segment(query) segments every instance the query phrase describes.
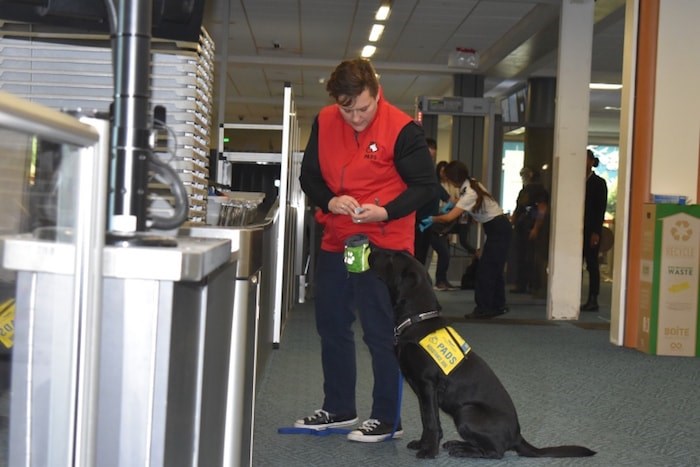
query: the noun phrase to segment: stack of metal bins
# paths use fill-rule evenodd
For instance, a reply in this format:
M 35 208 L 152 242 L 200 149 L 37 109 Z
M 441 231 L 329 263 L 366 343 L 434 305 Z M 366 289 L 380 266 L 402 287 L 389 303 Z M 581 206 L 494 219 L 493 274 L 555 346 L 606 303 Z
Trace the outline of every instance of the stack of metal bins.
M 178 49 L 166 50 L 157 43 L 153 43 L 152 78 L 152 103 L 166 109 L 166 129 L 156 121 L 156 128 L 159 128 L 156 155 L 177 171 L 188 192 L 190 209 L 188 219 L 192 223 L 203 225 L 206 221 L 207 194 L 209 170 L 210 131 L 213 107 L 214 55 L 214 43 L 203 28 L 198 44 L 178 44 Z M 153 198 L 169 199 L 167 190 L 159 190 L 154 186 L 149 194 Z M 151 204 L 152 211 L 156 209 L 156 202 Z
M 189 195 L 188 222 L 204 224 L 206 220 L 207 186 L 212 105 L 214 44 L 208 33 L 202 27 L 199 43 L 153 41 L 151 77 L 152 89 L 151 106 L 163 106 L 165 110 L 165 122 L 158 122 L 158 113 L 154 119 L 154 130 L 159 128 L 155 154 L 176 170 Z M 11 93 L 18 97 L 60 110 L 109 112 L 114 96 L 112 57 L 111 44 L 108 37 L 84 36 L 77 35 L 48 41 L 43 38 L 33 37 L 29 26 L 22 34 L 18 34 L 18 24 L 12 28 L 12 37 L 0 26 L 0 90 Z M 149 185 L 150 212 L 163 215 L 160 211 L 172 212 L 171 196 L 168 187 L 154 179 Z
M 96 110 L 108 113 L 113 97 L 112 58 L 110 49 L 96 46 L 67 44 L 43 41 L 30 37 L 22 39 L 14 39 L 0 36 L 0 90 L 13 94 L 18 97 L 61 110 Z

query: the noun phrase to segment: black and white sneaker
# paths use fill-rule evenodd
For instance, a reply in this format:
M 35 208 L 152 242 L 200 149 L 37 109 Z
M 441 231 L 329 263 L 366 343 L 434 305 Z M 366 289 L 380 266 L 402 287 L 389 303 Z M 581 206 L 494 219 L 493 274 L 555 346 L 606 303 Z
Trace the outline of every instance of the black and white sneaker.
M 392 424 L 382 422 L 376 419 L 368 419 L 361 424 L 358 428 L 350 432 L 347 436 L 348 440 L 362 442 L 380 442 L 390 438 L 398 439 L 402 437 L 403 431 L 400 425 L 394 430 L 393 422 Z
M 358 422 L 358 418 L 354 416 L 340 416 L 333 414 L 321 409 L 317 409 L 313 415 L 297 420 L 294 425 L 297 428 L 307 428 L 319 431 L 334 427 L 344 427 L 356 424 Z

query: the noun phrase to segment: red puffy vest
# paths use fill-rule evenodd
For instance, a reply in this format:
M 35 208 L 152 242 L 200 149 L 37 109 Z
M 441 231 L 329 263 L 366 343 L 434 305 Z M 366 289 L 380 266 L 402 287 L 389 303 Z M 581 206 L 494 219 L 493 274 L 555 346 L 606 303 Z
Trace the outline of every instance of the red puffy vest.
M 402 111 L 380 98 L 375 118 L 366 129 L 357 134 L 344 120 L 337 105 L 332 105 L 321 109 L 318 118 L 318 145 L 319 163 L 324 179 L 331 190 L 338 196 L 346 194 L 352 196 L 361 204 L 371 203 L 383 205 L 394 199 L 407 188 L 396 169 L 394 163 L 394 146 L 399 133 L 412 119 Z M 365 233 L 372 244 L 384 248 L 413 252 L 415 229 L 415 214 L 379 223 L 355 224 L 350 216 L 324 213 L 320 209 L 316 214 L 316 218 L 324 227 L 321 248 L 327 251 L 339 252 L 343 250 L 345 239 L 354 234 Z

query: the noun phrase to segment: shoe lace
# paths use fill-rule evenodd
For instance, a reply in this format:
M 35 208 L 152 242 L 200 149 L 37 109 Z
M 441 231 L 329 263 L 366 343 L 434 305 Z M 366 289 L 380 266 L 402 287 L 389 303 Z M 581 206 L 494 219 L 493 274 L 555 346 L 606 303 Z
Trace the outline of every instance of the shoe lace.
M 376 429 L 381 423 L 379 420 L 375 419 L 369 419 L 364 421 L 358 429 L 363 432 L 370 432 Z
M 327 411 L 320 409 L 315 410 L 315 411 L 313 416 L 307 417 L 307 420 L 311 422 L 314 421 L 325 421 L 323 422 L 330 420 L 330 415 Z

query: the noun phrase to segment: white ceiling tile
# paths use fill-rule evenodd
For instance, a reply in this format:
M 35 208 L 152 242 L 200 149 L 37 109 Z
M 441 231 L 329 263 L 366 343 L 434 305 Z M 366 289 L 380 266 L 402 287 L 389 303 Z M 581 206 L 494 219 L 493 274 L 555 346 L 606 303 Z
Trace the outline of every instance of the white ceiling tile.
M 204 24 L 217 45 L 217 61 L 220 57 L 219 37 L 228 36 L 228 74 L 226 118 L 235 118 L 244 113 L 247 119 L 261 118 L 280 107 L 277 102 L 284 82 L 291 82 L 297 99 L 297 110 L 300 120 L 312 118 L 321 106 L 329 101 L 324 84 L 319 84 L 319 78 L 326 78 L 341 60 L 357 56 L 367 40 L 379 0 L 230 0 L 231 16 L 225 19 L 226 0 L 207 0 Z M 394 0 L 392 12 L 372 60 L 382 76 L 381 81 L 388 99 L 402 108 L 412 108 L 417 95 L 443 95 L 450 92 L 455 69 L 447 68 L 447 55 L 457 47 L 475 48 L 480 54 L 485 67 L 476 71 L 485 77 L 485 90 L 508 88 L 530 76 L 551 75 L 555 72 L 556 35 L 549 44 L 539 44 L 538 55 L 528 56 L 521 46 L 524 41 L 557 22 L 559 0 Z M 595 31 L 592 75 L 614 79 L 621 74 L 624 18 L 624 0 L 596 0 L 596 13 L 607 27 Z M 505 79 L 509 86 L 498 86 Z

